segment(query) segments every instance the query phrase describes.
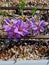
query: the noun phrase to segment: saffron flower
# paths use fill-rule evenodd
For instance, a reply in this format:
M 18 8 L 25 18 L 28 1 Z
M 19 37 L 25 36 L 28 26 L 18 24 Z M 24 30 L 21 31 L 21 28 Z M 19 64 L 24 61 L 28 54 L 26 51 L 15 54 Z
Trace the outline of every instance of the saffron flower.
M 33 31 L 34 36 L 35 34 L 39 34 L 40 32 L 44 32 L 44 27 L 48 25 L 48 22 L 46 22 L 43 20 L 42 20 L 38 22 L 35 22 L 35 24 L 33 28 L 32 27 Z
M 23 36 L 30 34 L 30 32 L 34 31 L 33 32 L 34 35 L 41 33 L 39 32 L 44 32 L 44 27 L 48 25 L 48 22 L 43 21 L 45 20 L 38 21 L 40 22 L 35 22 L 35 19 L 34 18 L 30 19 L 26 18 L 26 22 L 22 22 L 24 21 L 21 19 L 14 19 L 13 21 L 8 18 L 6 18 L 5 20 L 4 18 L 5 24 L 3 26 L 5 32 L 7 32 L 8 38 L 21 38 Z
M 32 29 L 34 27 L 35 23 L 35 19 L 34 18 L 30 19 L 26 18 L 26 23 L 27 23 L 29 28 Z
M 33 17 L 30 21 L 27 17 L 27 21 L 26 21 L 28 25 L 28 27 L 30 27 L 33 31 L 34 36 L 35 35 L 41 33 L 39 32 L 44 32 L 44 27 L 48 25 L 48 22 L 46 22 L 43 20 L 42 20 L 38 22 L 37 23 Z
M 22 21 L 24 20 L 20 19 L 16 19 L 13 21 L 11 21 L 11 20 L 7 18 L 5 19 L 4 20 L 6 24 L 3 25 L 4 31 L 7 32 L 8 38 L 21 38 L 21 37 L 26 35 L 29 34 L 28 29 L 28 27 L 26 23 Z

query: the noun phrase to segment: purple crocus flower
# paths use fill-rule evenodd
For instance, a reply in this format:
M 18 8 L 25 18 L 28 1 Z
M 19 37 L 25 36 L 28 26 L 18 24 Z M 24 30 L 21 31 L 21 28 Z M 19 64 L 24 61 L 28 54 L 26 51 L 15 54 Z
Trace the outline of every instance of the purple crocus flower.
M 8 38 L 21 38 L 19 37 L 24 36 L 28 34 L 29 34 L 28 29 L 28 27 L 26 23 L 21 20 L 23 19 L 15 19 L 13 22 L 7 18 L 4 20 L 6 24 L 4 25 L 3 26 L 5 32 L 7 32 L 8 36 Z
M 43 20 L 39 22 L 35 22 L 35 24 L 33 28 L 32 27 L 33 31 L 34 36 L 35 34 L 39 34 L 40 32 L 44 32 L 44 27 L 48 25 L 48 22 L 46 22 Z
M 31 20 L 27 18 L 26 19 L 26 23 L 27 23 L 29 28 L 32 29 L 34 27 L 35 23 L 35 19 L 33 17 Z
M 14 31 L 14 32 L 19 34 L 23 36 L 29 34 L 28 29 L 28 28 L 25 22 L 22 21 L 22 19 L 19 19 L 16 25 L 16 27 Z
M 33 17 L 30 21 L 27 17 L 27 21 L 26 21 L 28 25 L 28 27 L 30 27 L 33 31 L 33 33 L 34 35 L 39 33 L 40 32 L 44 32 L 44 27 L 48 25 L 48 22 L 46 22 L 43 20 L 42 20 L 39 22 L 35 22 L 35 19 Z

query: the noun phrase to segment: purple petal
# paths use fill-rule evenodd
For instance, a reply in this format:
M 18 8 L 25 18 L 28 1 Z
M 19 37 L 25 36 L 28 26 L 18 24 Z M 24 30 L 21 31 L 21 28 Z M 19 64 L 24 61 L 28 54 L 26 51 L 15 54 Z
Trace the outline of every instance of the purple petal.
M 8 37 L 9 39 L 13 37 L 13 33 L 11 31 L 9 34 L 8 32 Z
M 23 29 L 23 34 L 26 35 L 30 33 L 27 31 L 28 30 Z
M 44 32 L 44 27 L 41 26 L 40 28 L 40 32 Z
M 35 25 L 35 22 L 33 22 L 28 19 L 27 20 L 26 22 L 30 25 L 30 28 L 34 27 L 32 26 Z
M 30 28 L 26 22 L 24 22 L 23 25 L 23 29 L 29 30 Z
M 16 18 L 13 22 L 13 24 L 15 24 L 16 25 L 18 21 Z
M 8 32 L 14 32 L 14 28 L 10 28 L 12 29 Z
M 38 28 L 35 24 L 32 29 L 34 30 L 38 30 Z
M 41 22 L 40 20 L 40 25 L 43 26 L 49 25 L 48 24 L 48 22 L 45 22 L 43 19 Z
M 34 30 L 33 33 L 34 35 L 38 34 L 38 30 Z
M 33 26 L 35 24 L 27 18 L 26 20 L 28 21 L 25 21 L 29 24 L 31 25 L 29 26 Z
M 23 21 L 19 19 L 16 25 L 18 28 L 22 25 L 23 25 L 22 22 Z
M 17 33 L 23 36 L 24 36 L 22 31 L 18 31 Z
M 25 25 L 23 21 L 20 19 L 20 27 L 23 27 Z
M 17 38 L 21 38 L 21 35 L 17 34 L 16 35 L 14 38 L 16 39 Z
M 22 32 L 23 31 L 18 31 L 18 29 L 17 27 L 14 31 L 14 33 L 20 34 L 20 35 L 24 36 Z
M 14 31 L 16 34 L 18 30 L 17 26 L 14 30 Z
M 4 18 L 5 23 L 9 25 L 10 23 L 10 19 L 6 18 L 5 20 Z
M 34 23 L 35 23 L 35 19 L 33 18 L 30 20 Z
M 12 30 L 10 29 L 12 28 L 7 25 L 3 25 L 4 31 L 7 31 Z

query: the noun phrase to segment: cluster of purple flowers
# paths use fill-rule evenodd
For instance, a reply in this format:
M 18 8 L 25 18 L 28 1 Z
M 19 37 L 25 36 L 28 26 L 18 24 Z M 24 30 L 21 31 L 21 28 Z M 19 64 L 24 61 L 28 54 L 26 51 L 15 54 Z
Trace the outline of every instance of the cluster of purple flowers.
M 41 33 L 39 32 L 44 32 L 44 27 L 48 25 L 48 22 L 43 21 L 45 20 L 38 21 L 40 22 L 35 22 L 35 19 L 33 17 L 31 20 L 27 19 L 28 25 L 29 23 L 33 31 L 34 36 L 35 35 Z
M 25 22 L 21 19 L 14 19 L 13 21 L 8 18 L 6 18 L 4 19 L 5 23 L 3 26 L 5 32 L 7 32 L 8 38 L 21 38 L 23 36 L 30 34 L 30 31 L 28 30 L 32 30 L 34 35 L 40 33 L 38 32 L 43 32 L 44 31 L 44 27 L 49 24 L 43 20 L 38 22 L 35 22 L 35 19 L 33 17 L 30 21 L 30 19 L 26 18 L 26 22 Z

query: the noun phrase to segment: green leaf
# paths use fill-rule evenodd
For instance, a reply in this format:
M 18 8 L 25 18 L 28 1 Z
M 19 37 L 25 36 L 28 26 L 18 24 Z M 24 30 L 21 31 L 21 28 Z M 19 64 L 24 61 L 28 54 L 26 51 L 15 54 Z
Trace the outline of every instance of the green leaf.
M 24 9 L 25 5 L 26 5 L 24 0 L 21 0 L 20 4 L 19 5 L 19 9 L 20 11 Z
M 7 17 L 8 15 L 5 11 L 4 13 L 3 11 L 2 16 Z
M 9 2 L 9 0 L 6 0 L 6 2 Z
M 32 14 L 33 16 L 36 12 L 36 8 L 35 6 L 32 10 Z

